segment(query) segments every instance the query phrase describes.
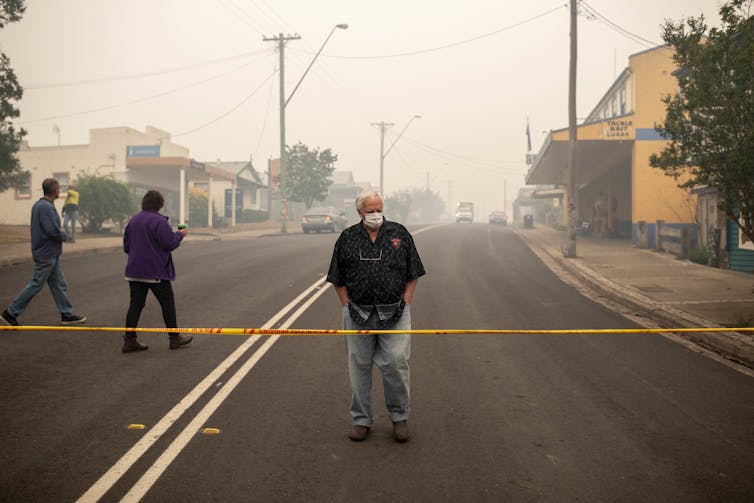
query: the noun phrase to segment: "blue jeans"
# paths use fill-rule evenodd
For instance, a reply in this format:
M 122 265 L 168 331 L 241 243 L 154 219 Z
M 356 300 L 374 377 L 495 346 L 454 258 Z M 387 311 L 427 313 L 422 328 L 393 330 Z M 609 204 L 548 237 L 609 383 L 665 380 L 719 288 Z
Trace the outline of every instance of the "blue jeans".
M 61 269 L 58 257 L 52 259 L 41 261 L 35 260 L 33 275 L 31 280 L 9 305 L 8 311 L 12 316 L 17 317 L 23 313 L 35 295 L 40 292 L 46 282 L 47 283 L 60 313 L 64 315 L 69 315 L 73 314 L 73 309 L 67 297 L 67 284 Z
M 63 222 L 63 228 L 67 236 L 69 242 L 75 242 L 75 238 L 76 228 L 77 223 L 78 211 L 66 211 L 64 215 Z M 69 231 L 69 223 L 71 223 L 71 227 Z
M 383 334 L 379 335 L 353 335 L 345 336 L 345 343 L 348 360 L 349 375 L 352 391 L 351 413 L 353 425 L 372 426 L 374 421 L 371 396 L 373 363 L 377 365 L 382 375 L 386 407 L 391 421 L 407 420 L 409 416 L 410 394 L 410 370 L 409 365 L 411 341 L 411 334 Z M 343 306 L 343 329 L 376 329 L 377 316 L 375 311 L 364 325 L 356 323 L 349 315 L 348 306 Z M 411 330 L 410 306 L 406 305 L 402 316 L 391 329 L 398 330 Z

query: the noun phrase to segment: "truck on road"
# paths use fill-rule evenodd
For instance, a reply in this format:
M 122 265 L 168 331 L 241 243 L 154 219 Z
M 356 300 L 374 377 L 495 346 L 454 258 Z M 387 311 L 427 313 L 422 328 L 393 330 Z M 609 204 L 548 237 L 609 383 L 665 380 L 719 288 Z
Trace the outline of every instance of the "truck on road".
M 457 207 L 455 215 L 456 223 L 464 221 L 472 223 L 474 218 L 474 202 L 468 202 L 460 201 L 457 203 Z

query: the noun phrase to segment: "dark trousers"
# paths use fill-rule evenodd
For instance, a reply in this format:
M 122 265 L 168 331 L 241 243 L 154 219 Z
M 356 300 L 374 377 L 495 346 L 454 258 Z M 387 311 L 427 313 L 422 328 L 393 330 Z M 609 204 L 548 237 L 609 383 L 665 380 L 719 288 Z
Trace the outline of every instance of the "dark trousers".
M 140 316 L 145 304 L 148 291 L 152 291 L 161 306 L 163 318 L 166 328 L 177 328 L 177 323 L 175 303 L 171 282 L 163 279 L 160 283 L 147 283 L 135 281 L 129 281 L 130 291 L 130 303 L 126 319 L 126 328 L 137 327 Z M 125 332 L 126 337 L 136 337 L 136 332 Z M 171 331 L 170 335 L 178 335 L 178 332 L 172 333 Z

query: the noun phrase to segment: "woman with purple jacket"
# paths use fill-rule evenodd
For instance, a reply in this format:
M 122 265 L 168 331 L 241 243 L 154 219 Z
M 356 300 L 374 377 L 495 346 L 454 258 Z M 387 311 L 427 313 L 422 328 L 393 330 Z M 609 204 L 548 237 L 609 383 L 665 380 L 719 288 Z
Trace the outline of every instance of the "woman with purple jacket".
M 187 233 L 185 228 L 174 232 L 168 221 L 168 217 L 159 213 L 164 204 L 164 199 L 160 191 L 150 190 L 144 196 L 141 203 L 142 211 L 132 217 L 125 229 L 123 241 L 124 250 L 128 257 L 125 273 L 130 289 L 130 303 L 126 318 L 126 328 L 137 327 L 140 315 L 145 305 L 147 294 L 151 290 L 160 304 L 166 328 L 177 328 L 177 322 L 175 304 L 171 281 L 175 279 L 175 270 L 173 265 L 171 252 L 179 246 Z M 124 353 L 147 350 L 148 346 L 138 341 L 136 332 L 128 332 L 124 333 L 124 344 L 122 349 Z M 169 332 L 169 349 L 177 349 L 191 342 L 193 336 Z

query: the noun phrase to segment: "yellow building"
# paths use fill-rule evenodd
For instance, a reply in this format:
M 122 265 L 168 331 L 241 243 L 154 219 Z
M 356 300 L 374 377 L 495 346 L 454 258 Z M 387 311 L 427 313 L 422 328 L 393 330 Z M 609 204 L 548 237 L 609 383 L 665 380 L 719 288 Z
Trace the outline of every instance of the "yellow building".
M 696 237 L 695 213 L 696 201 L 688 192 L 677 187 L 677 182 L 662 171 L 649 165 L 650 154 L 661 152 L 667 142 L 655 131 L 655 125 L 664 122 L 665 108 L 662 98 L 677 91 L 677 82 L 672 73 L 677 67 L 672 59 L 672 49 L 661 46 L 630 56 L 627 67 L 607 91 L 577 130 L 577 138 L 575 178 L 577 215 L 579 226 L 599 235 L 631 237 L 635 244 L 654 248 L 656 220 L 662 220 L 670 227 L 688 227 L 692 237 Z M 530 185 L 559 185 L 564 187 L 561 208 L 568 208 L 568 127 L 550 132 L 527 173 L 526 182 Z M 562 211 L 563 224 L 567 226 L 567 211 Z

